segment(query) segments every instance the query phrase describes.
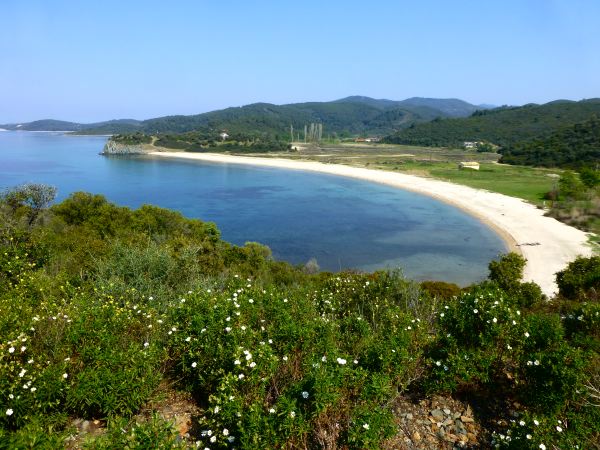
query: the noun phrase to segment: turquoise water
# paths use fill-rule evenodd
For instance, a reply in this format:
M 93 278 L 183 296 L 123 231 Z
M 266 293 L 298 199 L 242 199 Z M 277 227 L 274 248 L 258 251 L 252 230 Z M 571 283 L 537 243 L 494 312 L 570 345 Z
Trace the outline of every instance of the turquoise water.
M 211 164 L 188 161 L 158 159 L 146 156 L 106 157 L 99 155 L 106 138 L 61 135 L 56 133 L 0 132 L 0 189 L 26 182 L 46 183 L 57 187 L 60 200 L 76 190 L 100 193 L 118 204 L 134 207 L 147 203 L 178 210 L 187 216 L 215 222 L 221 230 L 223 239 L 238 244 L 253 240 L 270 246 L 275 258 L 302 265 L 314 256 L 322 269 L 333 270 L 348 268 L 363 270 L 402 267 L 407 276 L 417 279 L 434 279 L 450 281 L 463 285 L 485 278 L 489 261 L 506 250 L 503 241 L 482 223 L 455 208 L 424 196 L 358 180 L 299 171 L 225 164 Z

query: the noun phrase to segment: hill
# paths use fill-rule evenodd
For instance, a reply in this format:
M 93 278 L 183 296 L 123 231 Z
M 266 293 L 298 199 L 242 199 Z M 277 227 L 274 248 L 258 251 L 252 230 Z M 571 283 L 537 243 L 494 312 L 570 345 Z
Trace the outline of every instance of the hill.
M 594 115 L 590 120 L 556 131 L 546 138 L 535 139 L 510 145 L 503 149 L 501 161 L 505 163 L 549 167 L 560 167 L 579 168 L 586 165 L 596 165 L 600 160 L 600 119 Z
M 600 114 L 600 99 L 591 99 L 577 102 L 559 100 L 542 105 L 530 104 L 519 107 L 501 107 L 489 110 L 478 110 L 469 117 L 465 118 L 458 118 L 436 119 L 428 123 L 414 124 L 385 138 L 385 142 L 392 143 L 415 145 L 461 147 L 464 141 L 487 141 L 502 146 L 507 146 L 525 140 L 547 137 L 561 128 L 569 126 L 586 121 L 594 114 Z
M 303 130 L 304 126 L 311 123 L 323 123 L 326 134 L 331 133 L 344 136 L 363 134 L 388 134 L 416 123 L 425 122 L 441 117 L 468 116 L 478 107 L 456 99 L 423 99 L 415 98 L 397 101 L 356 96 L 329 102 L 311 102 L 280 105 L 265 103 L 257 103 L 239 107 L 233 107 L 196 115 L 182 115 L 168 116 L 141 121 L 127 119 L 89 124 L 53 121 L 39 121 L 21 124 L 0 125 L 2 129 L 35 131 L 41 130 L 54 131 L 72 131 L 83 134 L 107 134 L 140 132 L 147 133 L 183 133 L 191 131 L 224 129 L 234 133 L 266 133 L 274 137 L 289 137 L 291 124 L 296 131 Z

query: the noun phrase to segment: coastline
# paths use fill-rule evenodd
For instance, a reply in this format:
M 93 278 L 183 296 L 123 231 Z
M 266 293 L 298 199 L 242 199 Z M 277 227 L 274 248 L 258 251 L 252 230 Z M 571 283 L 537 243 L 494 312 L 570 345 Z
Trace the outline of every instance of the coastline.
M 521 199 L 434 179 L 400 173 L 309 161 L 301 161 L 278 158 L 271 158 L 248 156 L 239 156 L 210 153 L 160 152 L 150 152 L 148 155 L 166 158 L 184 159 L 214 163 L 252 165 L 256 166 L 316 172 L 363 180 L 410 191 L 431 197 L 460 209 L 489 226 L 503 239 L 510 251 L 514 251 L 523 255 L 528 260 L 524 273 L 524 281 L 532 281 L 538 284 L 546 295 L 551 296 L 556 292 L 555 274 L 578 256 L 589 256 L 593 253 L 586 233 L 544 215 L 543 211 Z

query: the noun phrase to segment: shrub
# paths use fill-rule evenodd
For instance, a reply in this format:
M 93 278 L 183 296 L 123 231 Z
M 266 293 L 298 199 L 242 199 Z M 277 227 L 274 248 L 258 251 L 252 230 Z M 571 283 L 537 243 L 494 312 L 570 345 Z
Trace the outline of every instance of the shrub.
M 522 256 L 512 252 L 502 256 L 499 261 L 491 261 L 488 267 L 490 272 L 488 278 L 492 281 L 496 282 L 502 289 L 507 290 L 515 289 L 520 283 L 525 265 L 526 261 Z
M 559 295 L 565 298 L 573 300 L 597 299 L 600 286 L 600 257 L 595 256 L 588 258 L 579 257 L 571 263 L 563 270 L 557 273 L 556 279 L 559 289 Z

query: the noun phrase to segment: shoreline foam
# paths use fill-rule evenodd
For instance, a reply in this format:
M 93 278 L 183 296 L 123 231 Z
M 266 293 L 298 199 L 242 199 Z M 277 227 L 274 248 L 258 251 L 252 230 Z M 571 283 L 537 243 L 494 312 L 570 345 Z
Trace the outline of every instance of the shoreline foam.
M 239 156 L 210 153 L 152 152 L 148 155 L 166 158 L 174 158 L 216 163 L 249 165 L 316 172 L 364 180 L 426 195 L 461 209 L 493 229 L 504 241 L 510 250 L 520 253 L 528 260 L 524 273 L 524 281 L 532 281 L 538 284 L 546 295 L 552 296 L 556 291 L 555 274 L 578 256 L 589 256 L 593 253 L 586 233 L 544 215 L 543 211 L 521 199 L 439 180 L 400 173 L 309 161 L 302 161 L 274 158 Z

